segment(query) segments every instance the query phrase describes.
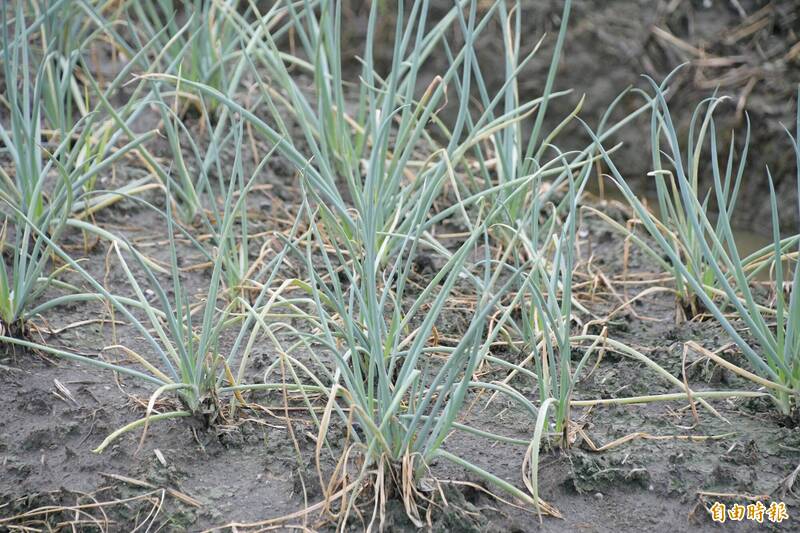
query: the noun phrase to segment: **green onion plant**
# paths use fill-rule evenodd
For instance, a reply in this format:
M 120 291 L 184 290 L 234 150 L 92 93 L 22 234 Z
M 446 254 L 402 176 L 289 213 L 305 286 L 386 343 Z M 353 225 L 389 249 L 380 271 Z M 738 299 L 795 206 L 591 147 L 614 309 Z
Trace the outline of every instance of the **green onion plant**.
M 25 336 L 30 318 L 53 305 L 53 300 L 37 306 L 35 300 L 50 286 L 73 292 L 77 289 L 58 280 L 61 266 L 47 272 L 53 250 L 49 242 L 57 242 L 69 226 L 103 231 L 74 218 L 77 213 L 99 209 L 111 201 L 108 195 L 87 196 L 84 185 L 111 169 L 115 163 L 152 137 L 152 133 L 113 142 L 87 159 L 86 147 L 93 144 L 93 114 L 78 120 L 65 135 L 52 137 L 49 143 L 43 130 L 45 102 L 42 96 L 47 84 L 47 63 L 36 62 L 30 55 L 27 38 L 29 31 L 20 2 L 17 8 L 12 32 L 3 12 L 3 72 L 6 82 L 5 104 L 8 110 L 8 123 L 0 123 L 0 141 L 11 164 L 9 171 L 0 167 L 0 198 L 5 219 L 1 238 L 3 253 L 10 254 L 10 265 L 4 265 L 0 274 L 0 318 L 4 331 L 12 335 Z M 134 192 L 144 184 L 134 180 L 120 190 Z M 41 239 L 42 232 L 49 236 L 48 240 Z M 65 84 L 60 90 L 70 91 Z
M 229 88 L 229 68 L 233 58 L 240 52 L 239 34 L 229 20 L 229 12 L 236 11 L 239 0 L 192 0 L 188 1 L 166 0 L 126 1 L 126 7 L 132 23 L 145 42 L 156 38 L 155 56 L 151 59 L 157 66 L 157 72 L 178 74 L 181 78 L 213 87 L 224 92 Z M 207 109 L 200 105 L 196 95 L 190 90 L 185 93 L 180 111 L 181 116 L 190 106 L 198 111 L 216 112 L 217 101 L 210 101 Z M 179 24 L 180 19 L 185 19 L 185 23 Z
M 22 215 L 31 228 L 69 268 L 80 275 L 96 292 L 83 295 L 83 299 L 104 302 L 145 340 L 140 346 L 134 347 L 115 344 L 106 348 L 119 350 L 132 362 L 128 364 L 111 363 L 33 341 L 2 335 L 0 341 L 134 377 L 154 387 L 145 416 L 113 432 L 94 451 L 101 452 L 121 435 L 154 421 L 183 417 L 197 417 L 206 425 L 213 425 L 223 414 L 220 398 L 227 393 L 239 398 L 248 385 L 242 382 L 250 355 L 263 330 L 262 325 L 272 306 L 263 305 L 268 301 L 277 270 L 288 250 L 277 253 L 264 268 L 263 286 L 251 305 L 248 301 L 239 307 L 236 300 L 220 303 L 225 252 L 209 255 L 190 234 L 176 225 L 168 202 L 166 213 L 143 201 L 145 206 L 164 218 L 170 242 L 169 281 L 163 283 L 149 260 L 123 237 L 116 237 L 111 246 L 133 294 L 129 297 L 111 293 L 58 245 Z M 182 282 L 175 236 L 178 232 L 206 257 L 211 257 L 213 266 L 207 293 L 198 305 Z M 233 241 L 235 214 L 243 201 L 243 196 L 225 203 L 221 231 L 228 237 L 219 241 L 222 249 Z M 156 399 L 169 392 L 177 395 L 181 406 L 170 411 L 153 414 Z M 230 349 L 224 352 L 220 344 L 221 336 L 232 328 L 235 333 Z M 232 181 L 228 199 L 233 198 L 237 181 Z M 155 294 L 155 302 L 148 299 L 147 293 Z
M 676 171 L 679 164 L 691 189 L 690 194 L 700 202 L 706 212 L 721 211 L 732 215 L 735 211 L 746 167 L 750 136 L 750 123 L 748 117 L 741 150 L 737 151 L 735 135 L 732 135 L 726 156 L 718 150 L 714 114 L 719 105 L 724 104 L 725 98 L 713 96 L 702 101 L 695 109 L 690 121 L 686 149 L 680 148 L 671 153 L 671 136 L 676 133 L 668 131 L 663 115 L 658 107 L 658 99 L 645 96 L 649 102 L 648 108 L 654 108 L 651 117 L 651 153 L 653 170 L 647 174 L 654 179 L 657 207 L 651 219 L 665 237 L 679 261 L 693 277 L 700 280 L 710 298 L 726 298 L 716 271 L 708 260 L 703 248 L 703 233 L 697 231 L 685 213 L 683 194 Z M 682 314 L 691 318 L 706 311 L 686 279 L 681 268 L 629 228 L 591 206 L 588 210 L 634 243 L 662 268 L 674 277 L 676 297 Z M 768 267 L 772 249 L 771 244 L 742 258 L 742 266 L 749 280 L 754 279 Z M 718 173 L 722 188 L 718 191 L 706 186 L 713 172 Z M 721 257 L 726 249 L 712 249 L 715 264 L 726 265 Z M 780 244 L 785 248 L 791 245 L 797 237 L 789 237 Z M 720 218 L 715 221 L 716 227 L 726 222 Z M 712 167 L 722 160 L 725 166 Z M 623 193 L 630 201 L 629 192 L 623 189 Z M 720 234 L 721 228 L 715 227 L 715 233 Z M 666 87 L 670 75 L 661 87 Z
M 697 195 L 697 185 L 693 180 L 694 158 L 690 159 L 688 170 L 681 158 L 681 144 L 664 96 L 667 80 L 660 86 L 652 84 L 655 89 L 655 99 L 652 142 L 658 146 L 657 136 L 664 135 L 667 153 L 661 157 L 671 159 L 674 182 L 674 203 L 664 205 L 670 212 L 671 220 L 680 219 L 685 228 L 689 228 L 706 269 L 710 270 L 713 281 L 683 254 L 684 249 L 676 243 L 675 234 L 664 226 L 641 202 L 626 183 L 606 153 L 606 161 L 615 181 L 631 204 L 637 216 L 655 243 L 652 248 L 664 253 L 682 281 L 703 306 L 722 326 L 745 357 L 751 369 L 741 368 L 711 352 L 694 345 L 705 356 L 759 385 L 767 388 L 780 411 L 787 414 L 794 410 L 800 378 L 800 340 L 797 333 L 800 327 L 800 294 L 797 290 L 800 271 L 796 264 L 800 234 L 782 238 L 780 233 L 778 207 L 771 175 L 767 172 L 770 193 L 773 239 L 765 259 L 763 250 L 744 258 L 740 256 L 732 224 L 735 195 L 741 177 L 731 172 L 733 156 L 729 156 L 723 171 L 717 158 L 716 136 L 713 117 L 706 122 L 711 155 L 709 163 L 713 180 L 711 194 L 719 211 L 716 221 L 712 220 L 707 199 Z M 767 267 L 774 272 L 774 304 L 770 306 L 759 300 L 753 286 L 753 276 Z M 798 157 L 798 187 L 800 187 L 800 111 L 798 111 L 795 137 L 789 135 L 793 151 Z M 740 331 L 741 324 L 747 327 L 747 336 Z
M 313 333 L 296 332 L 301 341 L 319 359 L 316 370 L 307 370 L 315 392 L 323 391 L 329 399 L 327 416 L 319 421 L 321 446 L 326 446 L 330 419 L 335 412 L 347 424 L 349 411 L 363 429 L 363 436 L 355 436 L 364 466 L 356 478 L 361 480 L 377 471 L 388 476 L 405 472 L 396 488 L 409 491 L 435 458 L 445 458 L 473 471 L 532 504 L 539 504 L 528 493 L 444 449 L 470 388 L 489 385 L 472 382 L 472 375 L 502 328 L 490 328 L 487 321 L 525 266 L 507 280 L 508 269 L 484 254 L 477 267 L 468 260 L 481 243 L 488 254 L 488 233 L 507 201 L 492 206 L 487 199 L 498 191 L 529 186 L 532 178 L 525 176 L 474 193 L 452 206 L 434 213 L 433 205 L 476 147 L 523 116 L 533 105 L 513 109 L 468 128 L 469 99 L 459 100 L 457 121 L 445 145 L 438 144 L 430 133 L 449 86 L 457 80 L 465 88 L 473 78 L 474 41 L 498 10 L 498 1 L 479 16 L 476 2 L 463 2 L 429 27 L 427 1 L 417 0 L 409 6 L 399 3 L 392 67 L 385 78 L 378 75 L 372 53 L 379 7 L 372 4 L 360 81 L 354 88 L 344 80 L 341 52 L 341 5 L 326 2 L 313 9 L 299 10 L 289 2 L 284 3 L 312 69 L 314 88 L 311 95 L 289 71 L 305 61 L 285 56 L 268 31 L 253 58 L 265 73 L 258 85 L 270 116 L 267 121 L 211 87 L 168 76 L 156 78 L 193 87 L 246 119 L 301 171 L 305 222 L 309 228 L 303 239 L 287 245 L 305 262 L 308 281 L 297 283 L 314 302 L 306 314 Z M 430 337 L 454 288 L 463 283 L 477 291 L 478 305 L 467 332 L 455 347 L 431 346 Z M 463 45 L 440 74 L 419 95 L 417 87 L 426 60 L 464 12 Z M 444 266 L 416 293 L 409 281 L 416 256 L 427 251 L 443 256 Z M 438 241 L 431 230 L 439 221 L 456 216 L 470 229 L 464 242 L 453 251 Z M 302 144 L 292 140 L 285 111 L 289 108 L 303 134 Z M 536 413 L 530 402 L 506 388 L 506 392 Z M 409 516 L 418 521 L 416 505 L 408 504 Z M 347 500 L 347 512 L 356 501 L 357 490 Z M 447 355 L 441 362 L 433 356 L 439 352 Z M 330 354 L 328 365 L 320 354 Z M 299 390 L 312 390 L 298 382 Z

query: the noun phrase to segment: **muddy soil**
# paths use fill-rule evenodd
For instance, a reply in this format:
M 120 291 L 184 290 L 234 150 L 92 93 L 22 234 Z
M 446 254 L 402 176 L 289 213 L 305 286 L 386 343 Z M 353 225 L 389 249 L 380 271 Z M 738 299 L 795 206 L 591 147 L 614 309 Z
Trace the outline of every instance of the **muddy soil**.
M 714 91 L 730 99 L 716 113 L 719 138 L 727 145 L 733 134 L 739 151 L 743 145 L 748 115 L 751 123 L 751 141 L 747 169 L 743 182 L 743 194 L 751 200 L 738 207 L 735 220 L 741 228 L 769 232 L 767 225 L 752 226 L 754 220 L 769 220 L 769 195 L 765 170 L 768 165 L 778 190 L 782 227 L 791 233 L 800 229 L 800 216 L 794 159 L 783 125 L 793 130 L 800 77 L 800 4 L 792 0 L 713 0 L 613 1 L 577 0 L 574 4 L 563 55 L 555 88 L 574 88 L 574 94 L 553 106 L 552 124 L 568 113 L 582 95 L 586 95 L 584 119 L 594 125 L 610 103 L 626 86 L 650 89 L 642 74 L 659 82 L 682 64 L 667 99 L 681 138 L 687 137 L 690 119 L 696 105 Z M 646 174 L 651 168 L 649 154 L 643 148 L 648 119 L 622 131 L 618 139 L 627 145 L 615 156 L 615 165 L 643 191 L 652 189 Z M 529 36 L 555 32 L 560 18 L 560 1 L 531 4 L 525 25 Z M 546 71 L 547 48 L 526 79 L 532 95 L 540 94 Z M 579 127 L 565 131 L 560 140 L 568 145 L 571 139 L 583 139 Z M 628 97 L 618 114 L 629 113 L 642 100 Z M 488 46 L 483 48 L 488 57 L 492 52 Z
M 0 397 L 5 407 L 0 415 L 0 517 L 9 518 L 50 505 L 64 507 L 102 503 L 102 511 L 87 506 L 84 516 L 65 511 L 17 519 L 2 526 L 58 527 L 76 520 L 80 530 L 129 531 L 148 520 L 168 531 L 233 530 L 231 523 L 247 524 L 290 514 L 322 497 L 314 461 L 316 428 L 298 412 L 286 411 L 280 395 L 256 394 L 248 398 L 262 407 L 208 429 L 200 420 L 184 419 L 152 424 L 141 446 L 139 430 L 123 437 L 100 455 L 91 452 L 110 432 L 141 417 L 150 391 L 131 379 L 30 353 L 5 349 L 0 364 Z M 490 497 L 484 490 L 498 492 L 462 469 L 441 461 L 431 465 L 433 475 L 447 490 L 449 505 L 434 515 L 435 531 L 640 531 L 666 527 L 673 531 L 715 531 L 706 508 L 717 500 L 736 504 L 754 496 L 786 502 L 791 520 L 759 527 L 793 531 L 798 498 L 780 491 L 781 482 L 800 462 L 800 428 L 760 401 L 714 401 L 723 420 L 699 407 L 696 420 L 684 402 L 574 410 L 571 416 L 583 433 L 569 449 L 544 449 L 540 469 L 541 495 L 561 512 L 564 519 L 544 518 L 541 524 L 531 509 L 523 510 Z M 610 336 L 638 349 L 680 379 L 682 345 L 691 339 L 715 350 L 728 341 L 714 322 L 676 322 L 674 298 L 656 293 L 610 321 Z M 675 392 L 675 388 L 635 361 L 609 353 L 583 375 L 573 396 L 583 399 Z M 584 302 L 593 313 L 604 314 L 619 306 L 622 243 L 608 228 L 587 219 L 581 232 L 582 260 L 592 259 L 592 273 L 604 272 L 615 290 L 601 286 Z M 444 447 L 521 487 L 521 468 L 525 447 L 492 443 L 467 434 L 453 433 Z M 114 339 L 109 325 L 90 323 L 45 338 L 50 345 L 70 347 L 92 357 L 119 358 L 122 354 L 98 349 L 116 343 L 139 347 L 136 335 L 128 326 L 118 325 Z M 483 394 L 462 417 L 466 423 L 521 439 L 531 438 L 533 417 L 499 398 L 491 402 Z M 112 225 L 139 243 L 158 243 L 161 236 L 150 230 L 160 223 L 149 210 L 120 205 L 106 212 L 99 223 Z M 689 361 L 687 375 L 696 391 L 711 388 L 750 388 L 734 375 Z M 73 306 L 59 309 L 45 317 L 51 330 L 104 316 L 102 307 Z M 89 254 L 87 263 L 118 292 L 127 293 L 120 269 L 104 270 L 104 250 L 100 246 Z M 258 348 L 247 377 L 254 382 L 276 355 L 266 344 Z M 656 270 L 635 251 L 630 259 L 629 279 L 642 278 Z M 208 284 L 209 272 L 188 271 L 183 282 L 200 297 Z M 414 530 L 399 505 L 388 510 L 388 530 Z M 330 527 L 314 513 L 286 524 L 324 530 Z M 518 377 L 511 383 L 532 400 L 539 394 L 531 381 Z M 455 312 L 441 328 L 448 334 L 458 333 L 464 321 Z M 588 442 L 600 447 L 634 433 L 639 437 L 599 453 Z M 187 266 L 202 259 L 188 247 L 179 250 Z M 154 259 L 166 259 L 164 246 L 144 247 Z M 489 366 L 483 379 L 502 379 L 506 374 Z M 613 205 L 603 208 L 622 217 L 624 211 Z M 275 227 L 277 221 L 264 217 L 262 223 Z M 504 353 L 511 360 L 521 355 Z M 323 462 L 324 472 L 333 465 Z

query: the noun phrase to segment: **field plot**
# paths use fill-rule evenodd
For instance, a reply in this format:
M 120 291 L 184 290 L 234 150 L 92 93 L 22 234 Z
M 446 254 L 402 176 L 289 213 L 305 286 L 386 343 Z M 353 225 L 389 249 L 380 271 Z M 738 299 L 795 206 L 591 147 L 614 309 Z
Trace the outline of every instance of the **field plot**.
M 0 531 L 632 531 L 796 530 L 800 515 L 795 487 L 800 470 L 800 11 L 792 2 L 648 2 L 467 0 L 387 2 L 186 0 L 14 0 L 3 4 L 0 86 L 0 245 Z

